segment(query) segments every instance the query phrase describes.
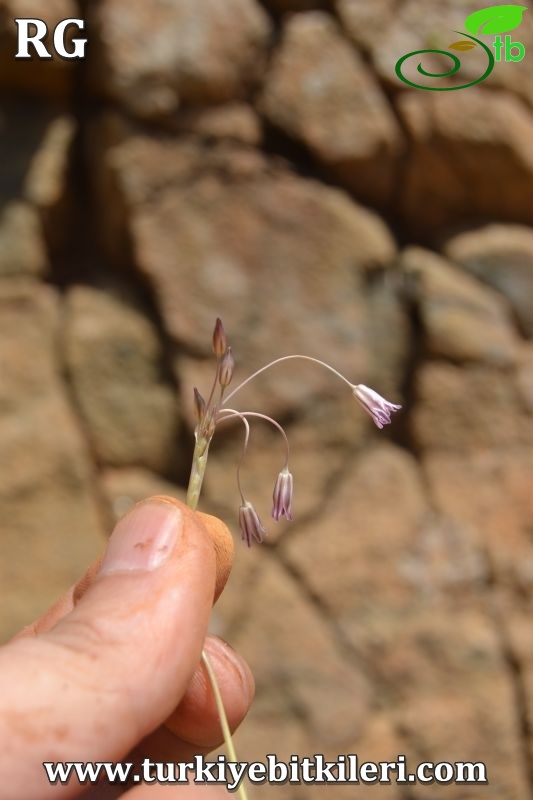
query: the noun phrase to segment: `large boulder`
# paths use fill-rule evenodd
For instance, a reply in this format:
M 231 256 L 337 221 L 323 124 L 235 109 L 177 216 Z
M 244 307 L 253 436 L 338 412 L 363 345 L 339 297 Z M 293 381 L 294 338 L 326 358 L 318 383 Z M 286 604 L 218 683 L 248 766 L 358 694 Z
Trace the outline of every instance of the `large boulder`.
M 69 204 L 72 190 L 69 171 L 76 126 L 73 116 L 43 102 L 31 101 L 20 98 L 5 100 L 0 111 L 0 145 L 2 153 L 2 181 L 0 185 L 0 237 L 2 244 L 0 251 L 0 275 L 14 275 L 18 274 L 41 275 L 48 266 L 48 248 L 62 248 L 69 235 Z
M 270 34 L 270 22 L 257 0 L 231 0 L 221 3 L 217 0 L 182 0 L 170 3 L 163 0 L 103 0 L 90 13 L 93 28 L 98 39 L 100 58 L 93 62 L 93 83 L 99 90 L 111 96 L 134 113 L 147 118 L 170 118 L 184 105 L 226 101 L 245 97 L 258 80 L 263 66 Z
M 141 310 L 128 303 L 126 297 L 94 288 L 80 286 L 69 290 L 66 303 L 65 353 L 75 397 L 99 462 L 112 466 L 141 466 L 164 473 L 175 461 L 179 428 L 179 410 L 175 393 L 165 373 L 161 344 L 154 326 Z
M 412 416 L 412 430 L 417 447 L 444 451 L 471 452 L 477 450 L 506 448 L 533 443 L 532 414 L 519 387 L 521 370 L 513 369 L 502 370 L 483 364 L 476 364 L 463 368 L 450 364 L 438 362 L 427 362 L 418 369 L 415 381 L 416 404 Z
M 402 73 L 416 84 L 437 87 L 463 85 L 476 80 L 484 74 L 488 64 L 488 56 L 479 44 L 466 51 L 451 50 L 450 45 L 458 41 L 468 41 L 465 23 L 468 16 L 481 9 L 477 0 L 406 0 L 399 5 L 393 0 L 377 0 L 371 3 L 364 3 L 359 0 L 335 0 L 336 10 L 346 31 L 357 44 L 365 49 L 380 79 L 395 90 L 405 90 L 407 86 L 396 77 L 395 66 L 397 61 L 406 54 L 424 49 L 442 51 L 439 55 L 429 53 L 413 56 L 404 63 Z M 531 84 L 532 66 L 527 54 L 533 46 L 533 17 L 523 5 L 523 11 L 513 16 L 513 20 L 518 22 L 517 27 L 511 28 L 511 24 L 500 34 L 525 45 L 526 55 L 520 62 L 505 61 L 505 52 L 490 74 L 483 82 L 483 86 L 490 89 L 504 89 L 523 98 L 531 106 L 533 98 Z M 423 78 L 416 68 L 420 62 L 426 70 L 437 74 L 449 71 L 453 66 L 451 58 L 452 53 L 460 58 L 460 69 L 450 78 Z M 483 31 L 484 25 L 480 24 L 474 36 L 493 51 L 495 33 L 487 35 Z M 506 22 L 501 19 L 501 28 L 506 28 Z
M 453 225 L 474 223 L 486 217 L 531 224 L 533 220 L 533 205 L 529 201 L 533 176 L 533 114 L 518 98 L 501 91 L 487 92 L 477 86 L 464 91 L 452 92 L 432 92 L 416 91 L 403 93 L 398 100 L 398 108 L 412 143 L 403 178 L 399 212 L 408 230 L 416 233 L 427 241 L 440 229 Z
M 514 687 L 492 618 L 479 596 L 488 579 L 489 571 L 483 543 L 473 535 L 467 519 L 453 516 L 450 502 L 436 509 L 427 490 L 426 478 L 412 455 L 396 447 L 383 443 L 362 453 L 345 471 L 319 517 L 301 525 L 279 545 L 282 560 L 305 588 L 307 596 L 334 628 L 352 662 L 364 666 L 370 686 L 379 697 L 381 710 L 402 738 L 402 751 L 411 759 L 435 752 L 440 760 L 461 760 L 466 752 L 473 761 L 487 760 L 487 734 L 499 744 L 490 750 L 490 777 L 497 787 L 490 796 L 496 798 L 502 786 L 518 800 L 524 790 L 523 761 L 513 703 Z M 366 717 L 360 712 L 361 723 L 353 722 L 353 751 L 359 753 L 359 737 L 364 737 Z M 463 473 L 455 482 L 462 482 L 462 495 L 467 498 L 469 484 Z
M 48 264 L 48 259 L 40 220 L 37 211 L 28 204 L 18 200 L 14 200 L 4 205 L 0 210 L 0 277 L 12 277 L 24 275 L 31 276 L 40 276 L 46 271 Z
M 69 405 L 61 377 L 62 366 L 58 358 L 58 298 L 51 288 L 15 280 L 6 280 L 0 281 L 0 438 L 2 445 L 0 488 L 0 507 L 2 515 L 0 578 L 2 601 L 0 608 L 0 636 L 4 638 L 43 613 L 83 572 L 104 545 L 102 511 L 95 488 L 96 473 L 79 421 Z
M 492 286 L 508 299 L 515 313 L 521 329 L 526 336 L 533 339 L 533 229 L 521 226 L 492 224 L 455 235 L 446 242 L 444 250 L 448 257 L 482 281 Z
M 306 147 L 319 164 L 329 169 L 337 181 L 351 190 L 358 198 L 376 204 L 384 204 L 390 199 L 394 181 L 394 165 L 401 147 L 401 134 L 395 118 L 384 95 L 360 56 L 343 36 L 331 18 L 320 11 L 293 16 L 284 27 L 282 40 L 267 74 L 264 92 L 260 101 L 260 108 L 270 123 Z
M 385 325 L 380 336 L 374 336 L 380 319 L 402 316 L 393 299 L 380 305 L 376 298 L 374 315 L 364 307 L 368 275 L 376 271 L 376 286 L 380 286 L 380 271 L 386 271 L 395 255 L 395 245 L 387 228 L 377 216 L 353 202 L 345 193 L 294 175 L 280 163 L 263 157 L 257 151 L 225 142 L 207 147 L 195 139 L 152 138 L 141 134 L 125 134 L 115 142 L 103 140 L 101 157 L 105 168 L 97 186 L 103 197 L 115 197 L 113 212 L 101 219 L 112 257 L 118 241 L 128 242 L 138 268 L 151 285 L 170 338 L 189 352 L 198 365 L 182 374 L 182 355 L 176 361 L 181 384 L 189 396 L 194 382 L 207 392 L 213 364 L 198 359 L 210 354 L 210 335 L 216 316 L 223 314 L 237 358 L 235 382 L 272 359 L 292 353 L 309 354 L 329 362 L 355 382 L 367 382 L 376 372 L 399 374 L 406 355 L 406 326 L 399 329 L 395 347 L 384 347 Z M 307 404 L 312 391 L 352 399 L 349 391 L 323 368 L 288 363 L 252 385 L 245 395 L 262 409 L 284 414 Z M 294 381 L 295 366 L 301 378 Z M 383 282 L 384 297 L 390 291 Z
M 519 347 L 519 341 L 509 309 L 504 299 L 497 293 L 430 251 L 411 246 L 402 253 L 400 264 L 411 287 L 412 295 L 416 302 L 425 336 L 425 347 L 432 357 L 444 357 L 456 362 L 477 361 L 500 366 L 511 364 L 516 360 Z

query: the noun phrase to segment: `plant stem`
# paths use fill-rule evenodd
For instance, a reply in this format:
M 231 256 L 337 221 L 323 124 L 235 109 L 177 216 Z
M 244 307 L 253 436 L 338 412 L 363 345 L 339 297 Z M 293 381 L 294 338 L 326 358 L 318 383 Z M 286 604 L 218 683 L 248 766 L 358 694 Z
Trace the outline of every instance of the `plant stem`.
M 197 508 L 198 503 L 202 487 L 207 462 L 210 440 L 204 436 L 197 437 L 193 454 L 191 470 L 186 500 L 187 505 L 194 510 Z
M 208 675 L 213 693 L 228 755 L 230 761 L 236 762 L 238 761 L 221 694 L 218 685 L 217 679 L 210 660 L 205 650 L 202 650 L 202 659 Z M 243 783 L 242 782 L 237 790 L 237 796 L 243 800 L 249 800 Z
M 211 438 L 201 434 L 196 437 L 186 501 L 187 505 L 194 510 L 197 508 L 204 478 Z M 205 649 L 202 652 L 202 660 L 205 666 L 213 694 L 229 759 L 236 762 L 237 757 L 222 698 L 214 670 Z M 241 783 L 236 793 L 239 800 L 248 800 L 245 785 Z

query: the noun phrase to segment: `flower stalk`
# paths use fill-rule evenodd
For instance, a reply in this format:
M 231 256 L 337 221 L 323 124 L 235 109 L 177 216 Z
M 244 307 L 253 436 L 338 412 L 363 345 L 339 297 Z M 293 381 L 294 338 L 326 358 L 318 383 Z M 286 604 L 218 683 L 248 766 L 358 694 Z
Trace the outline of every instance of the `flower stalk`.
M 211 438 L 202 435 L 196 439 L 192 460 L 191 470 L 187 492 L 186 501 L 187 505 L 194 510 L 197 508 L 200 496 L 206 469 Z

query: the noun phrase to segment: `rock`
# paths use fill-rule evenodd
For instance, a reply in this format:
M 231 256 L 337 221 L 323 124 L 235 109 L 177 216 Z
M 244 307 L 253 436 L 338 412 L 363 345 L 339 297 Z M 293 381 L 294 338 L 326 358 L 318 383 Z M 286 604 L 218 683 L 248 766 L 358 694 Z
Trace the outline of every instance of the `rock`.
M 143 275 L 150 281 L 170 338 L 197 356 L 209 355 L 214 319 L 222 312 L 237 361 L 233 385 L 270 360 L 292 353 L 306 353 L 325 360 L 360 383 L 369 373 L 367 315 L 364 300 L 366 270 L 386 269 L 396 250 L 388 229 L 375 215 L 352 202 L 344 193 L 296 176 L 278 164 L 242 148 L 227 144 L 207 149 L 192 141 L 155 140 L 138 134 L 106 149 L 105 162 L 109 172 L 99 182 L 99 191 L 118 195 L 114 208 L 123 208 L 124 220 L 102 219 L 110 245 L 131 235 L 134 258 Z M 340 398 L 343 386 L 324 369 L 305 364 L 298 365 L 299 380 L 294 380 L 294 364 L 288 363 L 243 392 L 243 401 L 256 410 L 286 413 L 306 405 L 314 392 Z M 207 363 L 205 382 L 197 370 L 186 370 L 191 381 L 182 382 L 186 361 L 180 356 L 175 363 L 187 399 L 194 385 L 207 392 L 212 378 L 212 364 Z M 183 285 L 188 287 L 185 304 Z
M 24 199 L 43 212 L 49 210 L 58 204 L 66 192 L 67 170 L 71 145 L 75 132 L 75 123 L 70 115 L 58 113 L 55 108 L 44 103 L 13 99 L 3 103 L 0 112 L 0 140 L 4 157 L 4 177 L 0 191 L 1 200 Z
M 438 511 L 446 514 L 453 524 L 459 526 L 480 552 L 484 553 L 489 569 L 487 584 L 493 587 L 490 600 L 494 624 L 508 663 L 512 664 L 509 677 L 514 683 L 513 691 L 525 692 L 517 708 L 517 713 L 531 718 L 532 709 L 531 680 L 532 644 L 530 630 L 530 611 L 523 613 L 531 602 L 533 583 L 533 550 L 531 542 L 531 521 L 533 510 L 530 487 L 533 476 L 533 460 L 528 446 L 516 446 L 511 449 L 466 453 L 447 452 L 429 453 L 424 459 L 424 467 L 432 502 Z M 525 767 L 517 762 L 515 748 L 513 770 L 502 770 L 498 780 L 503 786 L 508 782 L 521 782 Z M 501 709 L 512 706 L 500 686 L 486 707 L 489 714 L 497 706 Z M 504 752 L 499 748 L 491 750 L 491 763 L 503 763 Z M 438 715 L 434 726 L 444 729 L 443 709 L 432 708 Z M 507 746 L 508 738 L 502 730 L 496 741 Z M 419 730 L 420 715 L 412 719 L 412 728 Z M 522 797 L 522 791 L 515 786 L 513 796 Z M 522 598 L 517 609 L 517 593 Z M 457 706 L 461 707 L 461 700 L 457 697 Z M 447 724 L 452 731 L 452 723 L 450 719 Z M 505 724 L 509 724 L 508 714 Z
M 34 53 L 30 60 L 14 60 L 18 49 L 16 18 L 30 18 L 43 20 L 47 25 L 49 33 L 45 43 L 50 51 L 53 40 L 53 32 L 61 20 L 80 18 L 79 8 L 75 0 L 47 0 L 45 5 L 39 0 L 0 0 L 0 89 L 36 96 L 67 97 L 74 87 L 77 60 L 71 61 L 56 56 L 49 60 L 41 60 Z M 74 26 L 66 32 L 66 48 L 72 49 L 71 43 L 73 38 L 85 38 L 86 34 Z M 30 54 L 34 52 L 30 47 Z
M 164 473 L 176 462 L 179 422 L 177 401 L 172 386 L 166 378 L 163 366 L 161 345 L 153 325 L 140 310 L 130 305 L 124 296 L 92 288 L 79 286 L 70 290 L 67 294 L 65 344 L 66 358 L 75 396 L 99 461 L 110 466 L 141 466 Z
M 533 476 L 533 456 L 526 446 L 496 451 L 461 452 L 449 451 L 430 452 L 424 459 L 424 467 L 433 502 L 438 511 L 446 514 L 450 521 L 461 528 L 487 560 L 491 571 L 492 581 L 496 581 L 499 588 L 507 586 L 527 597 L 533 597 L 533 547 L 531 543 L 531 521 L 533 514 L 533 501 L 530 489 Z
M 466 39 L 465 21 L 469 14 L 479 10 L 479 4 L 474 0 L 406 0 L 399 6 L 392 0 L 378 0 L 370 5 L 354 0 L 336 0 L 336 8 L 346 30 L 356 43 L 365 48 L 380 79 L 395 89 L 406 89 L 406 85 L 396 77 L 395 65 L 402 56 L 424 48 L 441 50 L 450 56 L 450 43 Z M 416 69 L 419 62 L 429 72 L 442 73 L 452 68 L 453 64 L 450 58 L 425 54 L 421 58 L 415 56 L 404 62 L 403 73 L 416 84 L 437 87 L 452 85 L 463 85 L 481 78 L 488 65 L 488 56 L 478 44 L 473 50 L 454 53 L 460 57 L 460 70 L 451 78 L 424 79 Z M 533 95 L 531 88 L 531 61 L 527 56 L 519 62 L 506 62 L 504 57 L 495 63 L 494 69 L 481 85 L 489 90 L 503 89 L 524 99 L 530 106 Z M 527 54 L 533 46 L 533 19 L 524 12 L 519 27 L 509 32 L 511 39 L 523 43 Z M 479 29 L 474 35 L 492 50 L 494 42 L 494 34 L 484 35 Z
M 455 361 L 477 361 L 501 366 L 513 363 L 516 359 L 518 347 L 518 338 L 514 330 L 507 306 L 500 295 L 463 273 L 441 257 L 421 248 L 411 247 L 402 252 L 400 264 L 413 289 L 425 334 L 425 342 L 429 355 L 448 358 Z
M 505 371 L 481 365 L 462 368 L 448 364 L 428 362 L 419 369 L 416 380 L 416 405 L 413 411 L 412 428 L 417 447 L 452 451 L 467 452 L 479 449 L 510 447 L 533 442 L 533 430 L 532 421 L 519 392 L 515 372 Z
M 439 611 L 435 608 L 408 620 L 402 619 L 394 661 L 397 672 L 390 674 L 395 719 L 407 741 L 408 763 L 419 763 L 424 760 L 455 762 L 460 761 L 481 762 L 485 764 L 489 784 L 472 785 L 468 797 L 496 800 L 503 795 L 519 800 L 527 791 L 527 765 L 524 756 L 522 737 L 515 708 L 515 687 L 513 677 L 502 651 L 499 633 L 486 609 L 467 608 L 464 602 L 452 610 L 446 607 Z M 425 798 L 425 787 L 419 784 L 412 797 Z M 388 660 L 384 647 L 380 666 L 385 666 Z M 488 757 L 487 737 L 492 744 Z
M 481 280 L 489 284 L 507 297 L 511 304 L 524 334 L 533 339 L 533 231 L 529 228 L 513 225 L 488 225 L 481 228 L 456 235 L 447 241 L 444 247 L 446 255 Z
M 39 149 L 32 160 L 25 179 L 25 196 L 33 203 L 40 213 L 49 248 L 58 251 L 65 247 L 69 236 L 72 216 L 71 207 L 76 201 L 71 192 L 76 191 L 69 180 L 69 173 L 75 136 L 77 128 L 74 119 L 66 114 L 54 118 L 47 127 Z
M 27 243 L 17 243 L 17 249 L 24 250 L 28 263 L 25 270 L 33 274 L 41 272 L 44 266 L 44 253 L 46 246 L 55 249 L 62 246 L 68 236 L 69 190 L 67 185 L 72 145 L 76 130 L 74 120 L 67 114 L 58 113 L 56 109 L 43 103 L 18 99 L 4 102 L 0 111 L 0 144 L 3 155 L 3 179 L 0 188 L 0 202 L 8 207 L 3 212 L 9 219 L 3 224 L 24 226 Z M 30 207 L 25 211 L 14 211 L 9 209 L 20 209 L 22 202 Z M 41 234 L 35 211 L 40 219 L 43 229 Z M 37 244 L 37 237 L 43 240 Z
M 506 622 L 511 657 L 515 659 L 521 681 L 520 685 L 523 692 L 523 702 L 520 709 L 527 724 L 530 724 L 533 719 L 533 638 L 531 627 L 531 603 L 517 609 L 514 594 L 507 592 L 500 601 L 501 614 Z M 531 752 L 531 742 L 528 738 L 526 742 L 526 750 L 529 756 Z
M 270 24 L 266 14 L 255 0 L 230 0 L 222 4 L 215 0 L 206 0 L 200 5 L 194 0 L 183 0 L 179 3 L 170 3 L 160 0 L 130 2 L 126 0 L 104 0 L 91 12 L 94 29 L 100 44 L 100 59 L 95 60 L 93 80 L 99 90 L 111 95 L 130 111 L 142 117 L 164 118 L 173 116 L 182 106 L 228 101 L 245 97 L 260 77 L 270 35 Z
M 239 629 L 232 642 L 249 662 L 254 673 L 259 696 L 268 696 L 274 709 L 282 703 L 298 709 L 316 746 L 341 746 L 363 730 L 368 716 L 371 692 L 359 666 L 344 659 L 331 630 L 322 617 L 306 598 L 290 574 L 262 550 L 262 567 L 256 577 L 255 587 L 248 600 L 246 614 L 242 614 Z
M 351 663 L 369 665 L 372 684 L 387 718 L 403 737 L 401 752 L 418 761 L 439 753 L 438 759 L 460 760 L 466 751 L 473 760 L 484 760 L 487 731 L 501 743 L 490 760 L 496 784 L 506 786 L 517 799 L 523 787 L 523 767 L 512 701 L 513 687 L 492 621 L 478 595 L 489 579 L 485 553 L 468 520 L 455 516 L 448 502 L 432 510 L 420 468 L 410 454 L 387 443 L 369 448 L 345 472 L 321 517 L 311 521 L 280 543 L 281 553 L 308 593 L 341 635 L 345 650 L 352 651 Z M 467 497 L 468 480 L 462 474 L 462 494 Z M 359 743 L 354 735 L 353 751 L 359 753 Z M 509 758 L 514 766 L 508 771 Z
M 25 196 L 38 208 L 44 212 L 53 209 L 60 203 L 67 193 L 66 183 L 69 164 L 70 152 L 76 130 L 76 126 L 73 118 L 67 115 L 60 115 L 51 120 L 44 133 L 40 146 L 32 160 L 25 181 Z
M 243 103 L 230 103 L 219 106 L 185 110 L 175 119 L 175 130 L 181 134 L 192 134 L 208 141 L 226 139 L 255 147 L 260 146 L 262 137 L 260 119 L 250 106 Z
M 46 270 L 48 263 L 45 245 L 40 221 L 36 212 L 29 204 L 18 201 L 11 201 L 0 210 L 0 278 L 13 277 L 21 275 L 36 276 L 42 275 Z
M 57 333 L 57 296 L 51 288 L 24 282 L 4 279 L 0 283 L 0 436 L 3 456 L 0 468 L 0 504 L 3 519 L 0 546 L 0 584 L 2 588 L 2 601 L 0 613 L 0 637 L 5 638 L 44 612 L 82 573 L 103 547 L 102 519 L 93 488 L 95 476 L 85 443 L 64 395 L 56 349 Z
M 368 351 L 373 353 L 367 378 L 368 384 L 377 389 L 382 395 L 395 402 L 401 402 L 401 393 L 405 383 L 405 376 L 409 361 L 412 344 L 412 324 L 406 308 L 404 287 L 402 283 L 403 277 L 400 272 L 389 271 L 377 272 L 367 280 L 366 293 L 367 325 L 366 335 Z
M 285 25 L 282 40 L 267 76 L 260 108 L 271 124 L 292 138 L 302 142 L 319 162 L 329 168 L 336 179 L 362 200 L 374 204 L 384 204 L 390 197 L 394 172 L 393 168 L 401 146 L 401 134 L 385 98 L 359 56 L 342 36 L 328 15 L 318 12 L 293 16 Z
M 473 223 L 484 217 L 528 223 L 533 222 L 533 206 L 528 201 L 533 171 L 533 115 L 517 98 L 499 91 L 491 92 L 489 97 L 484 90 L 474 87 L 464 92 L 409 92 L 399 98 L 398 107 L 413 143 L 405 171 L 399 207 L 407 228 L 427 240 L 442 226 Z
M 380 608 L 388 606 L 397 614 L 401 609 L 408 610 L 412 601 L 410 582 L 405 579 L 398 579 L 402 562 L 416 542 L 417 533 L 428 511 L 420 475 L 415 461 L 409 454 L 391 445 L 382 444 L 367 447 L 358 457 L 348 464 L 323 505 L 321 517 L 301 526 L 281 543 L 283 553 L 310 590 L 333 615 L 339 625 L 358 620 L 361 627 L 362 642 L 370 637 L 374 612 L 379 613 Z M 369 564 L 380 565 L 379 569 L 368 568 Z
M 533 344 L 527 343 L 521 348 L 518 365 L 517 380 L 518 391 L 524 407 L 529 414 L 533 414 Z
M 335 0 L 334 6 L 343 28 L 352 40 L 365 51 L 372 49 L 373 55 L 377 58 L 378 53 L 374 54 L 373 49 L 375 44 L 380 41 L 391 25 L 392 17 L 395 21 L 402 10 L 393 7 L 394 0 L 375 0 L 371 3 L 362 3 L 357 0 Z M 394 68 L 392 72 L 386 79 L 390 79 L 394 74 Z M 375 50 L 379 52 L 379 47 Z

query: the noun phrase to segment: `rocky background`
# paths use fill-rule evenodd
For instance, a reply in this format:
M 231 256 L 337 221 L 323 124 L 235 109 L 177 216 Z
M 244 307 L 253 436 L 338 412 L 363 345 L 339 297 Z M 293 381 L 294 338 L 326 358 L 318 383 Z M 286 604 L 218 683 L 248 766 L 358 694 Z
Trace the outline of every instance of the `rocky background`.
M 405 406 L 390 428 L 378 433 L 342 384 L 305 364 L 282 366 L 244 392 L 238 406 L 269 412 L 286 425 L 292 444 L 296 522 L 271 524 L 267 543 L 251 552 L 238 548 L 232 580 L 215 612 L 214 627 L 247 656 L 257 676 L 257 701 L 238 738 L 240 756 L 358 753 L 362 759 L 481 760 L 488 764 L 489 786 L 356 787 L 358 797 L 532 800 L 533 794 L 533 226 L 533 11 L 515 33 L 527 50 L 520 64 L 500 64 L 481 86 L 447 94 L 409 90 L 394 76 L 394 64 L 402 54 L 432 43 L 446 47 L 476 4 L 459 0 L 96 0 L 0 0 L 0 514 L 0 630 L 4 639 L 47 607 L 101 549 L 114 520 L 137 499 L 161 491 L 183 497 L 192 445 L 192 386 L 207 390 L 211 377 L 210 338 L 215 316 L 222 316 L 234 347 L 239 377 L 274 357 L 293 352 L 312 353 Z M 87 19 L 89 43 L 86 61 L 13 61 L 15 16 L 45 18 L 50 27 L 68 16 Z M 232 466 L 241 449 L 241 431 L 227 429 L 215 444 L 207 477 L 204 508 L 223 517 L 236 533 L 237 494 Z M 265 519 L 283 451 L 275 434 L 258 424 L 243 474 L 246 489 Z M 354 787 L 256 787 L 253 797 L 318 798 L 353 796 Z M 463 53 L 466 73 L 474 76 L 476 63 Z

